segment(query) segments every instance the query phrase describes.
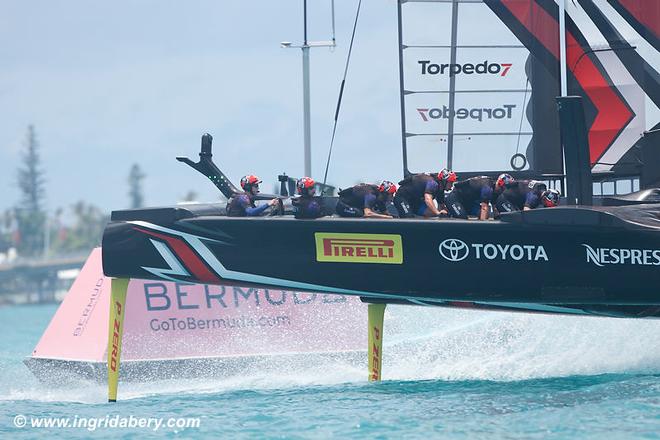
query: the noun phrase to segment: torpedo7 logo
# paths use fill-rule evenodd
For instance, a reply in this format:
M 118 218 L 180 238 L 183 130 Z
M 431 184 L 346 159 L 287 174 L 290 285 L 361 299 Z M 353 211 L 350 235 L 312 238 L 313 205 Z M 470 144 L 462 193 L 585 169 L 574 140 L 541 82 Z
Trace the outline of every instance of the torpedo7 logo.
M 416 108 L 417 111 L 424 122 L 435 119 L 448 119 L 453 117 L 460 120 L 470 119 L 474 121 L 482 122 L 486 120 L 493 120 L 512 119 L 514 110 L 517 106 L 514 104 L 505 104 L 501 107 L 487 108 L 458 108 L 452 111 L 445 105 L 441 108 Z
M 418 63 L 421 67 L 421 75 L 441 75 L 448 74 L 454 76 L 460 74 L 470 75 L 475 74 L 483 75 L 484 74 L 497 75 L 503 77 L 507 75 L 512 66 L 512 63 L 490 63 L 487 60 L 478 64 L 470 63 L 465 63 L 441 64 L 433 63 L 429 60 L 419 60 Z

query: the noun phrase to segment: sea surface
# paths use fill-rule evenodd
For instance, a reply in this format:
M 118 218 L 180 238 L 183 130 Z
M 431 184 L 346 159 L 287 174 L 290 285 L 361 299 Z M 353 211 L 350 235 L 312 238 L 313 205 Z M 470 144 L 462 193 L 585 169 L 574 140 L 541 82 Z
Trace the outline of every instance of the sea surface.
M 565 317 L 401 307 L 389 307 L 386 317 L 383 383 L 369 383 L 366 379 L 366 366 L 337 362 L 329 364 L 313 357 L 295 368 L 276 362 L 260 370 L 249 370 L 228 379 L 169 380 L 136 384 L 120 384 L 119 403 L 106 404 L 106 386 L 89 382 L 58 385 L 42 385 L 21 362 L 30 354 L 54 312 L 56 305 L 0 307 L 0 438 L 134 438 L 138 436 L 161 436 L 187 438 L 412 438 L 599 439 L 660 438 L 660 321 Z M 32 427 L 31 423 L 44 417 L 114 421 L 117 426 L 91 426 L 74 428 Z M 121 427 L 118 423 L 136 423 L 139 418 L 153 419 L 199 418 L 199 427 Z

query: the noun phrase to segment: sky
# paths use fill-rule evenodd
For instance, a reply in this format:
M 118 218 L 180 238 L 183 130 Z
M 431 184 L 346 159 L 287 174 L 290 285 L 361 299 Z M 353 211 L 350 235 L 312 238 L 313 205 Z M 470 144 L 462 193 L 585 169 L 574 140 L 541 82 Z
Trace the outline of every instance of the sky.
M 175 156 L 197 157 L 202 133 L 213 134 L 215 161 L 235 184 L 245 173 L 261 176 L 264 191 L 272 192 L 282 171 L 296 178 L 303 175 L 302 74 L 300 49 L 281 49 L 280 41 L 302 42 L 302 0 L 254 0 L 247 2 L 200 0 L 119 0 L 111 2 L 24 0 L 0 0 L 0 212 L 21 203 L 16 177 L 28 125 L 34 124 L 41 148 L 42 165 L 46 173 L 46 206 L 49 212 L 68 207 L 83 199 L 107 212 L 128 207 L 128 175 L 132 164 L 139 164 L 147 178 L 143 182 L 146 206 L 173 205 L 193 190 L 202 202 L 218 201 L 220 193 L 207 179 L 175 160 Z M 344 188 L 359 182 L 398 181 L 403 175 L 401 140 L 396 0 L 363 0 L 327 183 Z M 456 87 L 468 90 L 498 89 L 498 93 L 457 93 L 457 106 L 476 109 L 508 106 L 515 109 L 506 119 L 456 121 L 456 130 L 467 134 L 454 138 L 454 169 L 506 170 L 511 156 L 526 147 L 531 137 L 524 115 L 530 98 L 524 68 L 527 50 L 506 47 L 512 35 L 484 4 L 460 3 L 459 20 L 464 28 L 479 28 L 481 32 L 460 32 L 459 43 L 471 45 L 483 43 L 505 45 L 498 49 L 460 49 L 458 62 L 513 62 L 509 75 L 461 76 Z M 415 113 L 421 109 L 439 112 L 448 95 L 436 92 L 445 88 L 449 76 L 420 75 L 418 59 L 447 61 L 446 48 L 412 48 L 404 56 L 405 88 L 422 92 L 406 96 L 408 132 L 426 134 L 407 138 L 408 164 L 412 172 L 438 170 L 447 165 L 445 132 L 448 118 L 428 119 Z M 335 0 L 337 49 L 315 48 L 311 50 L 312 177 L 322 181 L 332 129 L 334 112 L 358 0 Z M 407 44 L 438 44 L 437 38 L 449 38 L 449 3 L 407 3 L 404 8 L 404 39 Z M 329 40 L 331 30 L 330 0 L 309 0 L 309 40 Z M 657 120 L 657 109 L 647 115 L 647 122 Z M 515 134 L 485 138 L 498 131 Z
M 15 181 L 28 125 L 35 125 L 47 181 L 46 207 L 50 212 L 84 199 L 107 211 L 128 207 L 128 177 L 131 164 L 138 163 L 146 175 L 143 186 L 147 206 L 174 204 L 190 191 L 198 192 L 200 201 L 218 201 L 218 190 L 204 177 L 175 160 L 175 156 L 197 157 L 201 135 L 207 131 L 214 136 L 214 160 L 236 184 L 243 174 L 257 174 L 264 180 L 263 191 L 274 188 L 277 174 L 303 175 L 301 50 L 280 48 L 279 41 L 302 42 L 302 0 L 232 2 L 204 0 L 173 1 L 155 0 L 100 2 L 69 0 L 58 2 L 38 0 L 0 1 L 0 211 L 19 204 L 20 195 Z M 327 183 L 345 187 L 360 181 L 398 180 L 402 174 L 398 80 L 396 1 L 363 1 L 362 9 Z M 311 49 L 313 178 L 322 180 L 338 92 L 358 0 L 336 0 L 337 49 Z M 330 39 L 330 0 L 309 1 L 309 40 Z

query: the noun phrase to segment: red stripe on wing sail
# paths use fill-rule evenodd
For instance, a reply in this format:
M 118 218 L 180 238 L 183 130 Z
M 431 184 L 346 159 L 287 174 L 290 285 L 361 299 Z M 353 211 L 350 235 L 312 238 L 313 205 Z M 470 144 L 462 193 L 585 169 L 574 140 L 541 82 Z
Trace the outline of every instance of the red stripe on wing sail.
M 637 21 L 651 31 L 658 38 L 660 38 L 660 3 L 656 0 L 617 0 L 619 4 L 625 8 Z
M 567 30 L 567 66 L 598 112 L 588 132 L 591 165 L 593 166 L 608 148 L 612 145 L 619 134 L 635 116 L 622 98 L 616 92 L 604 75 L 585 52 L 573 34 Z M 502 0 L 502 3 L 529 32 L 551 53 L 559 60 L 559 26 L 557 20 L 553 17 L 535 1 L 529 0 Z
M 610 86 L 607 80 L 594 63 L 585 53 L 582 47 L 571 33 L 567 31 L 567 63 L 573 74 L 596 108 L 598 112 L 589 130 L 590 161 L 593 166 L 603 154 L 614 142 L 619 134 L 633 118 L 633 114 L 623 99 L 616 93 L 614 88 Z

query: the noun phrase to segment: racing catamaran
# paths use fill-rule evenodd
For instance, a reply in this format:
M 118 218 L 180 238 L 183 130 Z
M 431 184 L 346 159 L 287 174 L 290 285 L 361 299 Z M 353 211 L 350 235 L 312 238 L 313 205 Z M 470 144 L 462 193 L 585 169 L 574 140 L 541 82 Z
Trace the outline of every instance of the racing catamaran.
M 623 198 L 610 198 L 600 206 L 592 206 L 592 180 L 638 176 L 642 187 L 650 187 L 657 175 L 658 163 L 648 159 L 658 154 L 657 130 L 660 117 L 658 34 L 660 7 L 653 2 L 613 0 L 605 1 L 579 0 L 574 4 L 544 0 L 402 0 L 398 1 L 402 130 L 404 175 L 422 170 L 424 163 L 445 161 L 463 176 L 503 172 L 562 184 L 566 177 L 567 206 L 507 214 L 498 220 L 484 222 L 453 220 L 366 220 L 329 217 L 313 220 L 298 220 L 284 216 L 229 218 L 220 204 L 194 205 L 113 212 L 103 238 L 103 273 L 113 278 L 108 354 L 109 400 L 116 399 L 126 289 L 129 278 L 154 279 L 195 283 L 274 287 L 312 292 L 357 295 L 369 303 L 369 379 L 380 380 L 384 306 L 389 303 L 642 318 L 660 317 L 660 201 L 657 191 L 647 191 Z M 228 198 L 238 190 L 212 161 L 210 134 L 203 136 L 199 162 L 178 158 L 207 176 Z M 478 23 L 491 23 L 499 37 L 477 43 L 458 28 Z M 404 21 L 416 16 L 443 19 L 449 26 L 404 28 Z M 468 167 L 468 158 L 483 158 L 488 167 Z M 323 200 L 329 212 L 337 200 L 328 196 Z M 497 62 L 483 58 L 485 53 L 501 55 Z M 555 100 L 565 89 L 578 97 L 563 97 Z M 499 79 L 505 84 L 483 88 Z M 286 202 L 280 206 L 280 214 L 286 213 Z

